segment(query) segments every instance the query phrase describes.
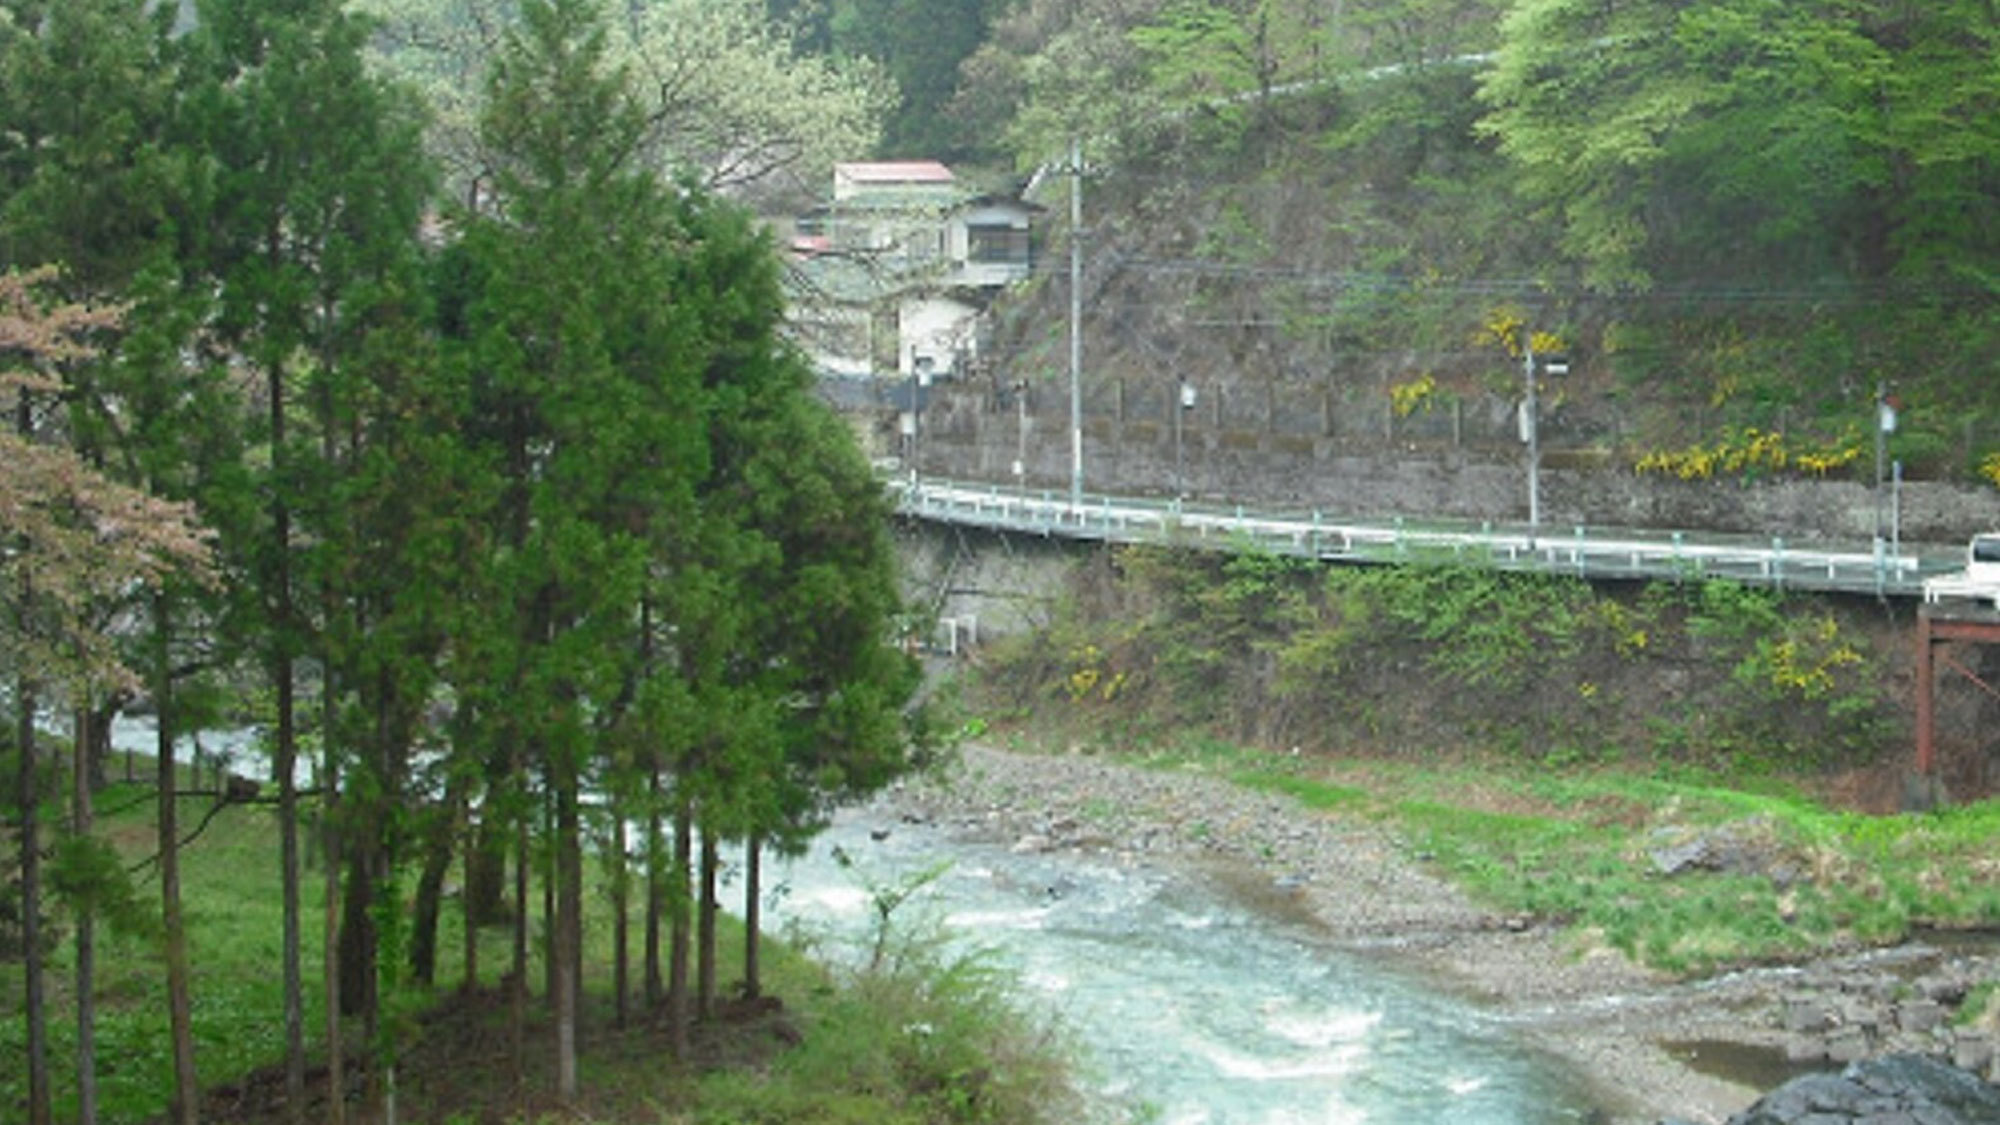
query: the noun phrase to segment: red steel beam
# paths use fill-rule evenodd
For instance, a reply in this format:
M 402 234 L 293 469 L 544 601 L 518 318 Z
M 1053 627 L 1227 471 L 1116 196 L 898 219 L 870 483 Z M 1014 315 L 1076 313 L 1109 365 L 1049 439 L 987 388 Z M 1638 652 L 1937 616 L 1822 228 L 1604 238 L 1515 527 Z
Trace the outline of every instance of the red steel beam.
M 1934 619 L 1929 609 L 1919 611 L 1916 648 L 1916 767 L 1920 777 L 1931 778 L 1935 765 L 1935 645 L 1953 641 L 1993 644 L 2000 644 L 2000 620 L 1977 620 L 1961 618 Z M 1967 674 L 1976 683 L 1981 681 Z
M 1928 780 L 1933 775 L 1934 757 L 1934 680 L 1933 649 L 1935 625 L 1928 613 L 1919 613 L 1916 646 L 1916 768 L 1919 776 Z

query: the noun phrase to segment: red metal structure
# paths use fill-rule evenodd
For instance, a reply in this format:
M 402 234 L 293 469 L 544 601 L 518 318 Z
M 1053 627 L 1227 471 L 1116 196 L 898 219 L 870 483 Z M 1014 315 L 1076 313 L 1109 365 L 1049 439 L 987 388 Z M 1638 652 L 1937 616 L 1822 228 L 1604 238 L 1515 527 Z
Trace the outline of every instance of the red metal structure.
M 1918 614 L 1916 664 L 1916 769 L 1922 780 L 1936 780 L 1936 666 L 1941 663 L 1998 700 L 2000 692 L 1940 647 L 1949 643 L 2000 644 L 2000 610 L 1966 603 L 1936 603 L 1924 605 Z

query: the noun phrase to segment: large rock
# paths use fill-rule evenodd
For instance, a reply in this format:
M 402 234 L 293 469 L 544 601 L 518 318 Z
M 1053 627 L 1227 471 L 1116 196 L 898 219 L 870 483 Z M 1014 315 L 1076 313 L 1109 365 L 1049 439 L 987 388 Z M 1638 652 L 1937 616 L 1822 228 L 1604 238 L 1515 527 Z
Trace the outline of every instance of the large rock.
M 1729 1120 L 1729 1125 L 2000 1125 L 2000 1090 L 1963 1070 L 1921 1055 L 1892 1055 L 1855 1063 L 1836 1074 L 1816 1074 L 1794 1079 Z
M 1771 817 L 1759 815 L 1712 828 L 1698 829 L 1681 826 L 1664 826 L 1650 832 L 1646 851 L 1656 874 L 1671 877 L 1698 870 L 1769 878 L 1779 888 L 1787 887 L 1799 879 L 1805 867 L 1782 842 L 1776 822 Z

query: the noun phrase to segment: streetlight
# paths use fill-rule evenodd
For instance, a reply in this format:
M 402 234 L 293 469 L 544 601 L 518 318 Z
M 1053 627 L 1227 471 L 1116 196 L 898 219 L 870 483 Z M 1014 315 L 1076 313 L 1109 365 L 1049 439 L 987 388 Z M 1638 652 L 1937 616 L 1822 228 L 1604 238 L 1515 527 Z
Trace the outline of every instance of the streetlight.
M 1184 441 L 1183 432 L 1186 417 L 1196 405 L 1196 389 L 1192 383 L 1183 379 L 1179 387 L 1178 402 L 1179 408 L 1175 413 L 1175 474 L 1176 500 L 1185 499 L 1187 492 L 1185 484 L 1183 450 Z
M 1887 438 L 1897 427 L 1897 405 L 1887 390 L 1886 380 L 1878 379 L 1874 399 L 1875 415 L 1874 436 L 1873 545 L 1879 573 L 1885 550 L 1883 488 Z
M 1539 469 L 1540 453 L 1538 427 L 1537 359 L 1532 345 L 1533 335 L 1524 330 L 1523 364 L 1525 391 L 1519 415 L 1520 438 L 1527 446 L 1530 538 L 1531 545 L 1540 525 Z M 1567 356 L 1559 354 L 1549 354 L 1541 357 L 1540 372 L 1553 377 L 1566 375 L 1569 369 Z

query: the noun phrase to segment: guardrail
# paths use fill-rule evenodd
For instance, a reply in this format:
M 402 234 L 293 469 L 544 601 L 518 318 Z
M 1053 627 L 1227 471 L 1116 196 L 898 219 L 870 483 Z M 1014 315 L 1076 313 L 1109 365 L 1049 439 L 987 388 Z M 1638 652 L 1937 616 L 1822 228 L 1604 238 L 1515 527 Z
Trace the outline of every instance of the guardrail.
M 1276 512 L 1176 501 L 1088 494 L 1075 504 L 1067 494 L 930 478 L 888 480 L 899 511 L 915 517 L 991 529 L 1112 542 L 1142 542 L 1259 550 L 1331 561 L 1388 564 L 1454 560 L 1501 569 L 1569 574 L 1592 579 L 1715 579 L 1802 590 L 1922 597 L 1925 579 L 1961 568 L 1961 554 L 1921 554 L 1868 546 L 1850 549 L 1800 548 L 1772 538 L 1576 527 L 1561 530 L 1545 525 L 1536 534 L 1524 525 L 1434 519 L 1332 520 L 1317 512 Z

